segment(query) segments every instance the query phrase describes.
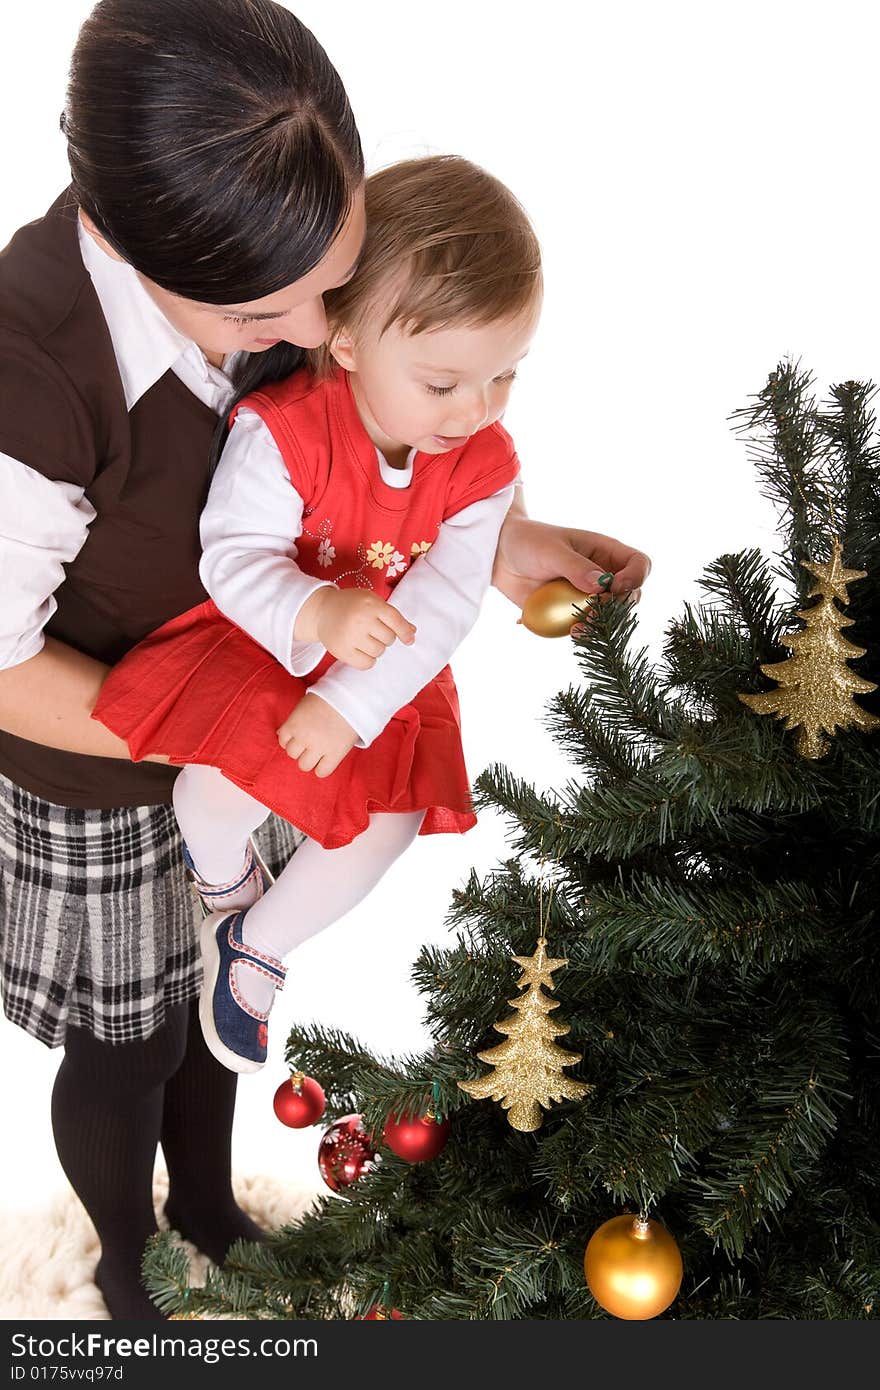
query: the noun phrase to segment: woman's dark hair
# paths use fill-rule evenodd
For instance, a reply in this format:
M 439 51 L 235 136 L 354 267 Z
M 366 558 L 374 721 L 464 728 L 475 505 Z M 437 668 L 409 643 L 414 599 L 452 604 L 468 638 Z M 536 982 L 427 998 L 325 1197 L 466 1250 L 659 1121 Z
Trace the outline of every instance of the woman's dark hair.
M 363 174 L 363 158 L 356 125 L 341 79 L 313 35 L 292 13 L 270 0 L 100 0 L 81 28 L 73 56 L 62 128 L 66 136 L 75 198 L 113 247 L 142 274 L 171 293 L 210 304 L 232 304 L 262 298 L 306 275 L 323 258 L 344 220 Z M 284 344 L 249 359 L 237 384 L 241 392 L 288 373 L 303 358 L 300 350 Z

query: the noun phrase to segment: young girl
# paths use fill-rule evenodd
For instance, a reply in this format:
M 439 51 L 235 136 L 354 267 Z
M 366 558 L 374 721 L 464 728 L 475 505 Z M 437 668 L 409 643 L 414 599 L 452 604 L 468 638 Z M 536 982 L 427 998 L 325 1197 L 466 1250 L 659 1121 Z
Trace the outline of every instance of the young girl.
M 359 903 L 417 834 L 464 831 L 475 823 L 461 745 L 458 698 L 447 662 L 477 617 L 519 468 L 512 441 L 500 423 L 517 369 L 535 331 L 542 294 L 539 245 L 520 205 L 496 179 L 461 158 L 431 157 L 394 165 L 367 180 L 367 241 L 354 280 L 326 298 L 331 339 L 302 372 L 250 395 L 238 406 L 202 518 L 202 578 L 211 599 L 167 623 L 133 649 L 108 676 L 93 715 L 127 742 L 135 760 L 160 753 L 186 766 L 174 785 L 174 803 L 194 878 L 209 913 L 202 926 L 204 977 L 199 1011 L 207 1045 L 233 1071 L 256 1071 L 266 1060 L 268 1016 L 288 951 Z M 273 809 L 308 836 L 274 884 L 267 880 L 249 838 Z

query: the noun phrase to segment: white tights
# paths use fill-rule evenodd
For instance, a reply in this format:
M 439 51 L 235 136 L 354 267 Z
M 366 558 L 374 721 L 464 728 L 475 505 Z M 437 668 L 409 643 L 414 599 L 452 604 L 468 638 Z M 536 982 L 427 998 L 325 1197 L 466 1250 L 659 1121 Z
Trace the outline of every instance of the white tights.
M 368 828 L 346 846 L 329 850 L 309 838 L 302 843 L 270 889 L 248 910 L 242 937 L 249 945 L 280 959 L 305 940 L 333 923 L 362 901 L 418 834 L 425 812 L 417 812 L 372 814 Z M 243 871 L 249 835 L 269 816 L 267 808 L 225 778 L 217 768 L 192 764 L 184 768 L 175 781 L 173 795 L 174 807 L 181 831 L 200 877 L 214 884 L 230 883 Z M 246 979 L 246 994 L 253 1006 L 265 1010 L 271 1001 L 272 987 L 253 971 L 241 972 Z

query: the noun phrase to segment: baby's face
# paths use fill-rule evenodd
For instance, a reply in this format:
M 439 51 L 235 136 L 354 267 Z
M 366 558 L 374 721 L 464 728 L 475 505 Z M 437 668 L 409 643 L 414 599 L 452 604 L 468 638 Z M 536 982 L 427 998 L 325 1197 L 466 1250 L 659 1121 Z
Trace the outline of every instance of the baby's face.
M 352 375 L 352 388 L 363 422 L 373 442 L 386 454 L 414 447 L 423 453 L 436 454 L 463 446 L 469 437 L 498 420 L 505 410 L 518 363 L 526 355 L 536 328 L 541 305 L 537 304 L 516 317 L 480 326 L 451 326 L 412 335 L 395 323 L 380 337 L 370 333 L 369 326 L 354 344 L 335 348 L 334 355 Z

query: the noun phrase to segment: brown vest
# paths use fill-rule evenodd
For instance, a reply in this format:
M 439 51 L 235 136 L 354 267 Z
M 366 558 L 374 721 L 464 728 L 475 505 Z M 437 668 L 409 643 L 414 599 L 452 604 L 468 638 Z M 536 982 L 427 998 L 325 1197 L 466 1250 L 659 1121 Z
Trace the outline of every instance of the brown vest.
M 45 632 L 104 663 L 113 664 L 150 630 L 207 597 L 198 577 L 199 544 L 198 519 L 207 494 L 209 449 L 218 418 L 169 371 L 128 412 L 107 326 L 77 245 L 77 208 L 68 189 L 40 220 L 20 229 L 0 256 L 0 449 L 51 480 L 78 483 L 97 512 L 82 550 L 66 568 L 66 579 L 55 593 L 58 607 Z M 81 809 L 168 803 L 177 768 L 62 752 L 0 732 L 0 771 L 22 787 L 53 802 Z

